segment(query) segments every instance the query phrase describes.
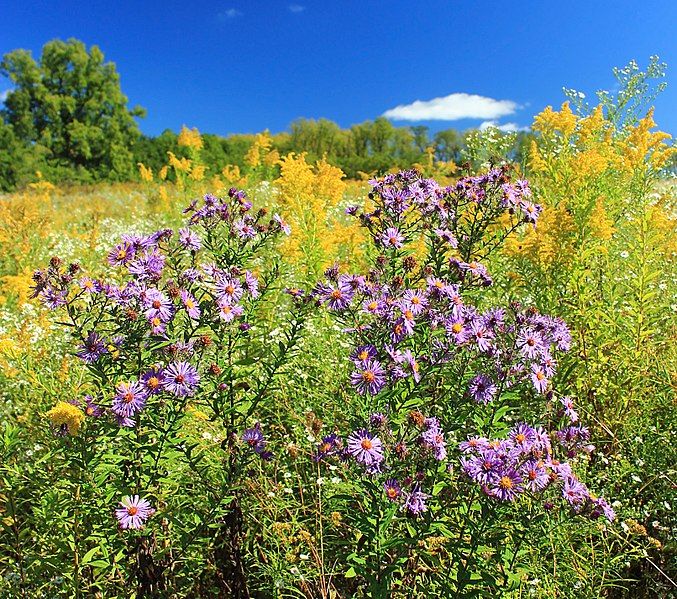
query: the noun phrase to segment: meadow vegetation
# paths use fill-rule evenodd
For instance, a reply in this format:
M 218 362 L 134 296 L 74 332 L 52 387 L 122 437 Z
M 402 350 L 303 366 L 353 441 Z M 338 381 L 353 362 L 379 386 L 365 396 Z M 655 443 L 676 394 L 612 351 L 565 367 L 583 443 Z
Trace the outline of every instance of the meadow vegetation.
M 661 89 L 665 69 L 654 58 L 645 71 L 633 63 L 617 71 L 618 93 L 600 93 L 593 107 L 571 90 L 565 103 L 537 114 L 528 137 L 488 131 L 431 140 L 420 130 L 400 130 L 381 120 L 342 131 L 328 122 L 297 122 L 289 134 L 218 139 L 192 130 L 132 140 L 123 166 L 98 171 L 56 154 L 54 137 L 29 128 L 29 117 L 0 124 L 0 180 L 13 190 L 0 197 L 0 597 L 483 597 L 642 598 L 674 596 L 677 591 L 677 419 L 675 415 L 677 209 L 670 136 L 657 130 L 650 103 Z M 96 146 L 97 134 L 70 127 L 63 151 L 73 156 L 76 129 L 82 158 L 120 156 Z M 62 41 L 48 51 L 97 68 L 105 68 L 93 50 Z M 33 60 L 19 52 L 2 63 L 7 72 Z M 54 91 L 36 85 L 32 88 L 55 102 Z M 21 95 L 7 105 L 19 115 Z

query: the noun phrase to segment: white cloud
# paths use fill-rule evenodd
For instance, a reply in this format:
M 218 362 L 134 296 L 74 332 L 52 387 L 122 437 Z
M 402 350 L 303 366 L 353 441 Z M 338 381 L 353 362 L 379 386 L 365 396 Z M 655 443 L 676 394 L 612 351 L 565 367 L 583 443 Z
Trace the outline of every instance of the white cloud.
M 483 131 L 491 127 L 493 127 L 501 131 L 506 132 L 511 132 L 528 131 L 530 127 L 521 127 L 514 122 L 510 122 L 502 124 L 498 124 L 498 121 L 494 120 L 489 120 L 481 123 L 478 127 L 479 131 Z
M 243 13 L 239 10 L 234 8 L 230 8 L 223 11 L 218 14 L 218 18 L 222 20 L 233 19 L 243 15 Z
M 515 102 L 510 100 L 499 100 L 474 94 L 460 93 L 454 93 L 447 96 L 425 101 L 417 100 L 410 104 L 398 106 L 385 112 L 383 116 L 395 120 L 417 121 L 428 120 L 454 121 L 467 118 L 488 119 L 494 119 L 513 114 L 521 107 Z
M 1 92 L 0 93 L 0 103 L 4 103 L 7 98 L 11 90 L 9 89 Z
M 300 13 L 304 11 L 306 7 L 298 4 L 292 4 L 288 6 L 288 10 L 293 13 Z

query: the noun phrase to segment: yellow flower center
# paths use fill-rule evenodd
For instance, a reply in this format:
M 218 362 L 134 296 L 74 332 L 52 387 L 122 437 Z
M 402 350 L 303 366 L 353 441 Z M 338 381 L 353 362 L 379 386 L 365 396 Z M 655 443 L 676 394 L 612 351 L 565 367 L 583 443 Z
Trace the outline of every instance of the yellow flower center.
M 374 372 L 370 370 L 367 370 L 362 373 L 362 377 L 365 382 L 369 383 L 373 383 L 375 380 L 375 376 Z
M 510 478 L 506 476 L 502 476 L 499 482 L 499 486 L 503 489 L 508 490 L 512 488 L 513 488 L 514 484 L 511 478 Z
M 372 441 L 369 439 L 363 439 L 361 442 L 361 447 L 366 450 L 370 450 L 373 446 Z

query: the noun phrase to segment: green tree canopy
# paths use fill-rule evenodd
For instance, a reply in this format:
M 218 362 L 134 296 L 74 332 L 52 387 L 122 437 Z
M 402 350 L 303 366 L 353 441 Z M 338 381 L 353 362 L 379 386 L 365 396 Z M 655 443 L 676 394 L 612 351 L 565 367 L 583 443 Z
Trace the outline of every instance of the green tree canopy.
M 104 55 L 96 45 L 88 50 L 83 42 L 73 39 L 67 41 L 53 40 L 44 45 L 39 62 L 34 59 L 30 51 L 19 49 L 5 54 L 0 64 L 0 72 L 11 80 L 14 86 L 7 96 L 2 114 L 3 121 L 12 128 L 17 139 L 26 144 L 45 147 L 49 166 L 59 171 L 70 170 L 74 179 L 128 179 L 135 169 L 131 148 L 140 133 L 134 117 L 145 115 L 143 109 L 137 107 L 131 110 L 127 106 L 128 98 L 121 92 L 119 76 L 114 63 L 104 61 Z

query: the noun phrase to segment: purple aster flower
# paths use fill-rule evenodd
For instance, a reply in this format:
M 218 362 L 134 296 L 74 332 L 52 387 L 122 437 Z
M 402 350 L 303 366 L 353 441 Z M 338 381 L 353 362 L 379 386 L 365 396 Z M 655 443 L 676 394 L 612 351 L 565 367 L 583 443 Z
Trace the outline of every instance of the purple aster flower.
M 166 325 L 158 316 L 149 319 L 149 323 L 151 326 L 151 335 L 161 336 L 165 334 L 166 329 Z
M 436 426 L 431 426 L 420 435 L 421 444 L 432 452 L 433 456 L 437 461 L 441 461 L 445 459 L 447 455 L 446 445 L 444 438 L 444 434 L 439 427 L 439 422 Z
M 288 236 L 291 234 L 291 228 L 289 224 L 285 221 L 283 219 L 279 214 L 274 214 L 273 219 L 278 225 L 280 230 Z
M 266 444 L 267 444 L 261 429 L 260 423 L 257 422 L 252 428 L 246 429 L 242 435 L 242 439 L 253 451 L 259 455 L 266 454 Z
M 129 382 L 121 382 L 116 387 L 116 394 L 113 399 L 112 410 L 117 414 L 124 417 L 130 418 L 143 409 L 145 405 L 147 397 L 147 393 L 139 381 L 133 381 Z
M 504 326 L 505 318 L 506 313 L 504 309 L 500 308 L 496 308 L 488 311 L 482 316 L 482 320 L 485 326 L 492 331 L 500 330 Z
M 242 298 L 244 291 L 240 281 L 229 276 L 218 276 L 218 277 L 215 283 L 215 289 L 218 300 L 224 302 L 232 304 L 236 303 Z
M 502 465 L 502 462 L 494 449 L 487 449 L 468 459 L 462 458 L 461 462 L 463 469 L 469 477 L 479 484 L 487 484 L 489 480 L 495 478 Z
M 392 227 L 386 229 L 379 237 L 378 239 L 383 246 L 387 248 L 394 249 L 398 249 L 403 247 L 404 238 L 400 232 L 397 228 Z
M 558 398 L 564 407 L 564 411 L 566 415 L 572 423 L 576 423 L 579 418 L 578 414 L 574 407 L 574 401 L 569 397 L 566 396 Z
M 414 313 L 408 309 L 404 309 L 402 312 L 401 318 L 397 319 L 396 324 L 400 324 L 403 328 L 405 335 L 409 335 L 413 334 L 416 323 Z
M 367 466 L 378 465 L 384 460 L 383 447 L 381 440 L 365 429 L 359 429 L 351 434 L 347 440 L 347 451 L 357 462 Z
M 518 454 L 525 454 L 530 452 L 533 444 L 536 439 L 536 433 L 534 429 L 525 423 L 519 423 L 510 431 L 509 436 L 513 443 Z
M 473 437 L 459 444 L 459 449 L 464 453 L 471 453 L 481 451 L 488 449 L 489 445 L 488 440 L 484 437 Z
M 543 462 L 539 460 L 529 460 L 523 464 L 520 470 L 524 485 L 529 491 L 536 493 L 544 489 L 550 482 L 550 478 Z
M 615 512 L 609 503 L 604 499 L 600 497 L 595 499 L 591 498 L 594 506 L 591 515 L 592 518 L 596 518 L 603 514 L 607 518 L 609 522 L 613 522 L 615 520 L 616 516 Z
M 539 216 L 542 211 L 542 206 L 525 201 L 521 201 L 521 209 L 524 216 L 525 222 L 536 223 Z
M 488 404 L 492 400 L 493 400 L 498 390 L 498 389 L 491 378 L 484 374 L 477 374 L 470 382 L 468 388 L 468 392 L 473 399 L 478 403 Z
M 218 303 L 219 311 L 219 317 L 226 322 L 230 322 L 243 314 L 244 310 L 242 306 L 238 304 L 233 305 L 224 300 L 223 300 Z
M 523 356 L 529 359 L 535 359 L 539 357 L 545 348 L 542 336 L 534 330 L 527 329 L 521 331 L 517 338 L 517 347 Z
M 360 364 L 356 364 L 357 369 L 351 375 L 351 383 L 355 388 L 358 393 L 362 395 L 366 394 L 375 395 L 379 393 L 386 384 L 385 371 L 377 360 L 367 360 Z
M 385 302 L 375 298 L 372 298 L 365 301 L 362 306 L 363 311 L 369 314 L 375 315 L 379 316 L 384 314 L 386 306 Z
M 586 450 L 588 446 L 586 444 L 590 438 L 590 432 L 588 428 L 583 426 L 570 426 L 566 428 L 558 431 L 556 433 L 557 438 L 561 445 L 570 450 L 582 449 Z
M 193 251 L 197 251 L 201 249 L 202 244 L 199 236 L 193 231 L 189 228 L 180 228 L 179 231 L 179 244 L 186 249 Z
M 46 307 L 53 310 L 65 305 L 67 301 L 67 297 L 68 293 L 67 290 L 58 290 L 52 287 L 49 287 L 41 292 L 39 295 L 40 300 Z
M 174 307 L 170 299 L 157 289 L 151 288 L 146 291 L 143 301 L 145 311 L 144 314 L 149 321 L 157 317 L 163 323 L 168 321 L 172 318 Z
M 349 286 L 335 288 L 335 287 L 329 284 L 319 284 L 316 288 L 314 293 L 326 304 L 329 309 L 338 311 L 346 309 L 349 305 L 354 295 L 354 291 Z
M 572 506 L 580 506 L 588 500 L 590 496 L 587 487 L 582 483 L 573 475 L 565 476 L 562 490 L 562 494 L 565 500 Z
M 409 515 L 416 516 L 427 511 L 426 501 L 429 497 L 429 495 L 422 492 L 418 486 L 415 486 L 410 493 L 406 493 L 406 498 L 403 507 Z
M 163 386 L 165 390 L 179 397 L 193 395 L 199 382 L 200 378 L 197 370 L 190 364 L 186 362 L 176 362 L 171 364 L 165 369 Z
M 84 277 L 79 280 L 79 285 L 81 289 L 89 294 L 97 293 L 101 291 L 102 287 L 100 282 L 94 279 L 88 277 Z
M 338 453 L 342 448 L 342 441 L 338 435 L 333 433 L 324 437 L 317 447 L 316 453 L 314 457 L 314 461 L 320 461 Z
M 440 279 L 433 277 L 429 277 L 426 281 L 429 294 L 433 297 L 439 298 L 444 297 L 449 297 L 449 295 L 455 287 L 447 283 L 446 283 Z
M 463 318 L 456 318 L 446 323 L 445 328 L 448 335 L 456 345 L 464 345 L 468 340 L 470 335 L 470 331 Z
M 136 423 L 134 419 L 128 416 L 127 416 L 113 412 L 113 416 L 117 424 L 121 427 L 129 428 L 133 428 Z
M 257 234 L 256 229 L 248 222 L 246 218 L 235 221 L 234 226 L 235 231 L 238 237 L 245 240 L 249 239 L 253 239 Z
M 365 345 L 359 346 L 351 353 L 350 359 L 358 366 L 362 365 L 369 360 L 373 360 L 378 356 L 376 348 L 372 345 Z
M 244 289 L 249 292 L 252 298 L 258 298 L 260 294 L 259 289 L 259 281 L 255 274 L 248 270 L 244 274 Z
M 159 366 L 155 366 L 143 373 L 140 379 L 142 385 L 148 394 L 156 394 L 162 391 L 165 379 L 163 369 Z
M 549 381 L 546 376 L 544 370 L 540 366 L 536 364 L 532 364 L 531 371 L 531 379 L 535 389 L 540 393 L 545 393 L 548 387 Z
M 106 345 L 102 337 L 98 333 L 91 331 L 81 345 L 76 355 L 82 359 L 85 363 L 95 363 L 100 357 L 108 352 Z
M 433 231 L 439 238 L 453 248 L 458 248 L 458 241 L 450 230 L 446 229 L 437 228 Z
M 398 481 L 393 478 L 389 478 L 384 482 L 383 486 L 385 494 L 388 500 L 393 502 L 397 501 L 400 497 L 402 493 L 401 487 Z
M 128 264 L 128 271 L 132 274 L 136 275 L 139 280 L 151 280 L 155 281 L 160 279 L 165 265 L 165 256 L 154 250 L 147 251 L 142 255 L 137 257 Z
M 551 476 L 552 480 L 563 480 L 574 475 L 570 465 L 566 462 L 561 462 L 558 460 L 552 458 L 546 462 L 546 466 L 551 469 Z
M 407 371 L 411 374 L 417 384 L 421 379 L 420 368 L 419 364 L 414 355 L 410 350 L 405 350 L 402 354 L 402 362 L 406 367 Z
M 186 311 L 190 318 L 197 320 L 199 319 L 201 312 L 198 304 L 194 296 L 185 290 L 180 290 L 180 297 Z
M 101 416 L 104 411 L 102 407 L 95 402 L 94 398 L 87 394 L 84 398 L 85 403 L 84 412 L 86 416 L 96 418 Z
M 139 529 L 143 527 L 148 518 L 154 514 L 155 510 L 146 499 L 142 499 L 137 495 L 124 497 L 120 503 L 121 507 L 115 510 L 115 514 L 121 528 L 124 529 Z
M 131 261 L 134 257 L 135 253 L 134 245 L 128 242 L 122 242 L 114 247 L 109 253 L 107 258 L 108 262 L 111 266 L 116 266 L 125 265 Z
M 187 283 L 193 283 L 201 279 L 201 274 L 197 269 L 193 268 L 187 268 L 181 273 L 180 278 Z
M 482 352 L 487 352 L 492 347 L 491 340 L 494 336 L 492 332 L 487 328 L 481 320 L 474 320 L 471 325 L 468 337 L 473 341 L 474 341 L 478 348 Z
M 375 412 L 370 415 L 369 420 L 370 426 L 373 428 L 380 428 L 386 425 L 387 419 L 386 415 L 380 412 Z
M 491 495 L 502 501 L 513 501 L 523 490 L 521 485 L 522 480 L 519 474 L 514 470 L 510 469 L 499 473 L 490 480 L 489 490 Z
M 419 315 L 426 308 L 428 301 L 425 293 L 419 290 L 408 289 L 404 293 L 401 300 L 401 305 L 404 311 L 409 310 L 415 315 Z

